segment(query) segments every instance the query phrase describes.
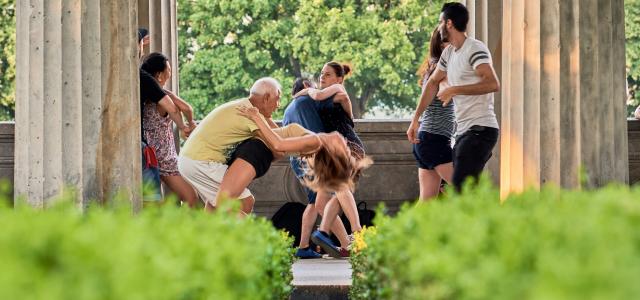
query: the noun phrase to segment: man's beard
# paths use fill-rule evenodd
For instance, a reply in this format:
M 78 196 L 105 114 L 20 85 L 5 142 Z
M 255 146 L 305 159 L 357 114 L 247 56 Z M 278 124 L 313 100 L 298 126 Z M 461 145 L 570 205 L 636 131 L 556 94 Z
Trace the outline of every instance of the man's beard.
M 446 43 L 449 42 L 448 38 L 448 34 L 446 30 L 442 30 L 439 32 L 441 39 L 442 43 Z

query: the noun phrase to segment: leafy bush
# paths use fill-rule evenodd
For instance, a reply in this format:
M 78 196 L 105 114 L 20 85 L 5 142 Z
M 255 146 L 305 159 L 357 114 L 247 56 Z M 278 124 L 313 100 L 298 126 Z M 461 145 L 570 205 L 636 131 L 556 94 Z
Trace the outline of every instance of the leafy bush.
M 640 189 L 614 186 L 594 191 L 565 191 L 550 187 L 511 196 L 501 205 L 498 191 L 486 183 L 462 195 L 456 195 L 413 207 L 405 206 L 396 218 L 383 217 L 376 220 L 376 230 L 365 230 L 362 242 L 354 248 L 361 250 L 352 256 L 353 274 L 352 299 L 640 299 Z
M 160 209 L 147 209 L 139 215 L 133 217 L 128 210 L 91 209 L 85 214 L 77 213 L 75 209 L 63 206 L 44 211 L 20 208 L 14 210 L 0 209 L 0 260 L 2 267 L 0 274 L 0 299 L 286 299 L 290 293 L 292 253 L 290 249 L 290 238 L 277 231 L 264 219 L 252 218 L 241 220 L 226 214 L 209 214 L 164 206 Z

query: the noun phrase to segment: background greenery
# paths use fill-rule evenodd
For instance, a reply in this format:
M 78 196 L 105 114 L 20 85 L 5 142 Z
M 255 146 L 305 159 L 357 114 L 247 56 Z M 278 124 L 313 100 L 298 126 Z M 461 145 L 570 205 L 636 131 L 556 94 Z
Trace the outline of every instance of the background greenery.
M 317 75 L 325 62 L 332 60 L 348 63 L 355 67 L 353 76 L 347 80 L 346 85 L 352 99 L 355 115 L 359 117 L 372 106 L 382 106 L 390 109 L 412 107 L 419 92 L 415 72 L 426 50 L 424 46 L 436 24 L 443 0 L 431 1 L 408 0 L 404 1 L 311 1 L 271 0 L 259 1 L 179 0 L 180 75 L 181 95 L 194 104 L 198 116 L 203 116 L 216 106 L 232 99 L 244 96 L 255 79 L 264 76 L 274 76 L 282 82 L 285 90 L 283 109 L 290 98 L 290 87 L 294 79 L 302 75 Z
M 512 196 L 502 205 L 499 201 L 499 191 L 488 184 L 488 180 L 479 188 L 415 207 L 405 206 L 396 218 L 383 217 L 375 219 L 376 229 L 365 231 L 364 238 L 356 237 L 356 254 L 352 255 L 353 279 L 350 299 L 629 299 L 638 299 L 640 295 L 640 230 L 640 187 L 612 186 L 596 191 L 563 191 L 549 187 Z
M 13 120 L 15 115 L 14 111 L 15 107 L 15 35 L 16 31 L 15 18 L 15 0 L 0 0 L 0 120 Z
M 633 112 L 638 105 L 640 105 L 640 0 L 625 0 L 625 25 L 626 47 L 626 52 L 628 87 L 630 96 L 627 107 L 629 115 L 633 115 Z
M 129 204 L 123 209 L 92 208 L 84 215 L 72 206 L 63 205 L 39 211 L 23 207 L 0 209 L 0 260 L 2 267 L 0 274 L 0 299 L 204 299 L 287 299 L 292 289 L 290 284 L 292 279 L 291 267 L 293 256 L 290 238 L 273 228 L 270 222 L 262 218 L 250 218 L 241 220 L 229 213 L 208 214 L 201 211 L 174 208 L 166 206 L 159 209 L 148 208 L 138 215 L 132 217 Z
M 347 82 L 356 116 L 361 116 L 366 112 L 396 116 L 412 109 L 419 94 L 415 72 L 426 52 L 428 38 L 437 21 L 439 8 L 445 0 L 371 0 L 365 1 L 343 0 L 258 0 L 178 0 L 178 12 L 181 95 L 195 106 L 196 118 L 202 118 L 217 105 L 236 98 L 245 96 L 253 80 L 263 76 L 273 76 L 281 81 L 285 89 L 282 105 L 283 109 L 290 99 L 288 89 L 296 76 L 317 75 L 324 63 L 330 59 L 351 63 L 355 68 L 354 74 Z M 0 120 L 10 120 L 14 118 L 15 86 L 15 0 L 0 0 Z M 640 12 L 640 0 L 625 0 L 626 49 L 630 96 L 628 108 L 630 113 L 640 102 Z M 276 115 L 282 114 L 282 108 Z

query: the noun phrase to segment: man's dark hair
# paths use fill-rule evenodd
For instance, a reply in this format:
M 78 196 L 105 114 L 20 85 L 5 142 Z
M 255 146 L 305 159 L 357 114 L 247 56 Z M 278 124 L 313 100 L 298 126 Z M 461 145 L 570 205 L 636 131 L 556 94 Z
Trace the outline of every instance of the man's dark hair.
M 138 29 L 138 43 L 140 43 L 144 37 L 145 37 L 149 35 L 149 33 L 148 29 L 142 27 Z
M 465 32 L 469 21 L 469 13 L 467 9 L 463 4 L 456 2 L 451 2 L 449 3 L 445 3 L 442 8 L 441 12 L 443 15 L 443 21 L 451 20 L 453 25 L 455 29 L 461 32 Z

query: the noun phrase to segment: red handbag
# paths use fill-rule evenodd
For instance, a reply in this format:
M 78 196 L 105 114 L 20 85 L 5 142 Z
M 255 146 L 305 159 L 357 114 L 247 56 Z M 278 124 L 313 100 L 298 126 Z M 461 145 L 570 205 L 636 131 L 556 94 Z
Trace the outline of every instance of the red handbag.
M 143 150 L 143 154 L 145 158 L 146 163 L 145 168 L 149 168 L 150 167 L 154 168 L 158 168 L 158 162 L 157 157 L 155 151 L 151 146 L 147 145 L 148 146 L 145 146 Z

